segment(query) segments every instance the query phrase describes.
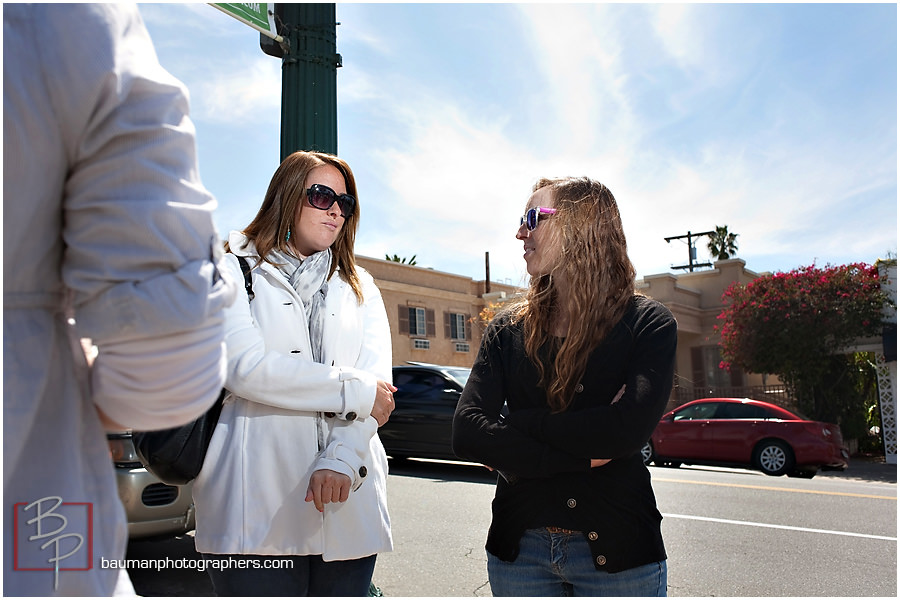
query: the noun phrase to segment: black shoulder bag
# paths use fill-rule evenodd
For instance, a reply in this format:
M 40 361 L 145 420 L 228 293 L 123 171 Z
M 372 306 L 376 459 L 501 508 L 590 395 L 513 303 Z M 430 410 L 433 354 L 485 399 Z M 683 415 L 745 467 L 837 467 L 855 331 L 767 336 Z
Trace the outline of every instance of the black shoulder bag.
M 197 477 L 203 465 L 209 443 L 218 421 L 227 390 L 223 387 L 218 398 L 208 411 L 196 420 L 178 427 L 162 430 L 141 432 L 133 431 L 133 442 L 139 458 L 147 470 L 163 482 L 172 485 L 183 485 Z M 252 301 L 254 294 L 252 290 L 251 269 L 246 259 L 239 256 L 238 259 L 243 273 L 248 300 Z

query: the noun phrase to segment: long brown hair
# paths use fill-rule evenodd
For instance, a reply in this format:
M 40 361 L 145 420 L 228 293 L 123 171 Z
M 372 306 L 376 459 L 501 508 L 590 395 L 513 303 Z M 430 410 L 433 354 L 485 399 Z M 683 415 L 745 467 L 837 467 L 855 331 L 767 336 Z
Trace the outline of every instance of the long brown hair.
M 255 218 L 242 232 L 249 240 L 253 241 L 262 261 L 271 262 L 268 257 L 270 251 L 275 248 L 286 253 L 292 252 L 285 238 L 294 220 L 299 205 L 306 198 L 306 181 L 309 174 L 314 168 L 330 164 L 340 171 L 344 179 L 347 193 L 357 199 L 356 207 L 351 215 L 347 217 L 332 247 L 333 258 L 329 278 L 339 268 L 339 276 L 351 286 L 360 304 L 363 300 L 363 294 L 355 263 L 354 244 L 360 218 L 359 200 L 354 176 L 348 164 L 343 160 L 334 155 L 318 152 L 297 151 L 287 156 L 274 173 L 262 204 Z
M 550 406 L 554 412 L 564 411 L 571 403 L 576 385 L 583 376 L 590 352 L 605 338 L 624 314 L 634 294 L 635 270 L 628 256 L 625 236 L 618 207 L 610 190 L 602 184 L 586 177 L 541 180 L 534 185 L 533 192 L 549 186 L 557 213 L 540 225 L 549 228 L 545 235 L 549 244 L 558 244 L 555 261 L 547 274 L 532 277 L 527 291 L 522 300 L 511 307 L 512 320 L 523 324 L 526 354 L 536 366 Z M 554 314 L 561 308 L 569 315 L 568 329 L 564 338 L 555 337 L 550 329 Z M 538 357 L 538 350 L 546 344 L 556 353 L 553 365 L 545 365 Z M 568 284 L 567 296 L 561 297 L 554 283 L 554 275 L 563 275 Z

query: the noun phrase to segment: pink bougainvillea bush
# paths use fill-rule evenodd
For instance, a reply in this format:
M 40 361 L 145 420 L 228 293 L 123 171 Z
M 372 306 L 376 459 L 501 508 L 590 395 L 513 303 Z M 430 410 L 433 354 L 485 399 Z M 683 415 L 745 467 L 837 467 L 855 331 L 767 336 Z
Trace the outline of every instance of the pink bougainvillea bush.
M 839 266 L 807 266 L 788 272 L 762 276 L 747 284 L 734 283 L 723 293 L 724 311 L 718 316 L 722 323 L 715 328 L 720 334 L 724 369 L 737 364 L 749 372 L 777 374 L 806 407 L 813 408 L 820 403 L 810 396 L 822 395 L 822 389 L 835 374 L 835 358 L 841 358 L 847 348 L 860 338 L 880 336 L 882 331 L 882 314 L 887 298 L 881 287 L 882 281 L 876 266 L 857 263 Z

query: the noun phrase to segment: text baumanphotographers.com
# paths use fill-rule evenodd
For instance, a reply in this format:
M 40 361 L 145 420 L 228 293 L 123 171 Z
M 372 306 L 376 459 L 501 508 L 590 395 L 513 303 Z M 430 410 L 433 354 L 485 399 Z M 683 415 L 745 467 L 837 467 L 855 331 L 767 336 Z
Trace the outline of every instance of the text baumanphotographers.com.
M 261 559 L 238 559 L 231 557 L 216 559 L 201 558 L 197 559 L 190 558 L 128 559 L 108 559 L 100 557 L 100 565 L 101 569 L 154 569 L 158 571 L 166 569 L 189 569 L 198 571 L 217 570 L 222 570 L 230 568 L 262 568 L 266 569 L 277 568 L 293 568 L 293 560 L 285 558 Z

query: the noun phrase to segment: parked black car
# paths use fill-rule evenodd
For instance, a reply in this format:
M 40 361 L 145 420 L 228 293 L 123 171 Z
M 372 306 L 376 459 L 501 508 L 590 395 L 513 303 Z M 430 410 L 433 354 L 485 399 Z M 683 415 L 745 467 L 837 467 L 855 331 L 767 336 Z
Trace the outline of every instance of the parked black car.
M 414 457 L 458 460 L 451 448 L 452 420 L 459 398 L 471 371 L 469 368 L 436 365 L 424 363 L 410 363 L 406 365 L 393 367 L 393 383 L 398 388 L 394 395 L 396 406 L 387 423 L 378 431 L 387 454 L 395 459 Z

